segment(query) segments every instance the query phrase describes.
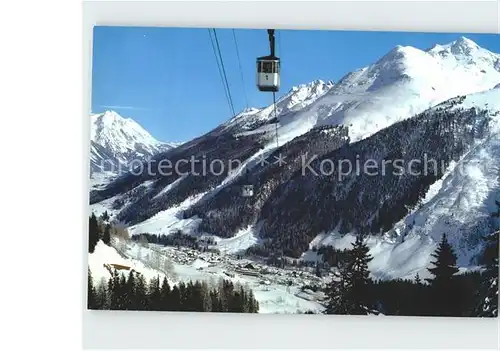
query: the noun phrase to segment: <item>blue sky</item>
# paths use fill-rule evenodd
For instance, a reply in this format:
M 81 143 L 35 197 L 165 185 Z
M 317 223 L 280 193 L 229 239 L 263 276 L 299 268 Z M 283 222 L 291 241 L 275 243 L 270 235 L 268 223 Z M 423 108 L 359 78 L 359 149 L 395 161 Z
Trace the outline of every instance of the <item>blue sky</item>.
M 196 28 L 120 27 L 94 27 L 92 82 L 92 113 L 114 110 L 123 116 L 133 118 L 160 141 L 187 141 L 210 130 L 231 117 L 207 29 Z M 277 54 L 282 60 L 280 96 L 293 86 L 319 79 L 336 81 L 349 72 L 374 62 L 396 45 L 410 45 L 424 50 L 437 43 L 446 44 L 463 35 L 491 51 L 500 53 L 500 37 L 496 34 L 450 34 L 387 32 L 277 30 L 276 35 Z M 258 91 L 255 84 L 255 57 L 269 54 L 268 33 L 264 30 L 235 29 L 245 85 L 242 83 L 232 29 L 216 29 L 236 113 L 245 108 L 247 99 L 249 106 L 261 107 L 272 103 L 272 94 Z

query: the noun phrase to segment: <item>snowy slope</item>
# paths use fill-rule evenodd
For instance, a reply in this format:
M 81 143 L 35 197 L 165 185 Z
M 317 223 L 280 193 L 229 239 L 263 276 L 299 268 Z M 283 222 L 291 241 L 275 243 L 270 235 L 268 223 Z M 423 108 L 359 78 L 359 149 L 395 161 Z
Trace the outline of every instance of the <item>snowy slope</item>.
M 160 212 L 146 220 L 138 224 L 129 227 L 129 231 L 131 235 L 144 233 L 157 234 L 169 234 L 179 230 L 184 230 L 195 229 L 199 221 L 197 218 L 181 219 L 181 212 L 197 201 L 206 194 L 202 193 L 187 199 L 178 206 L 172 207 Z M 92 210 L 100 208 L 98 203 L 90 206 Z
M 136 160 L 144 160 L 160 152 L 165 151 L 177 146 L 177 144 L 160 142 L 154 138 L 151 134 L 130 118 L 124 118 L 114 111 L 108 111 L 98 114 L 93 114 L 90 116 L 91 122 L 90 139 L 91 137 L 91 163 L 93 172 L 111 171 L 116 174 L 119 169 L 126 171 L 129 165 Z
M 148 266 L 136 258 L 121 254 L 113 247 L 107 245 L 100 241 L 99 241 L 95 248 L 94 252 L 88 255 L 88 267 L 90 268 L 95 285 L 97 283 L 102 279 L 108 280 L 111 276 L 109 270 L 104 266 L 114 264 L 126 266 L 144 275 L 147 281 L 151 279 L 159 276 L 162 280 L 165 274 Z M 123 270 L 122 272 L 128 276 L 129 270 Z
M 476 263 L 470 260 L 478 254 L 482 247 L 480 237 L 492 229 L 490 215 L 495 209 L 494 201 L 500 199 L 500 90 L 495 89 L 489 91 L 468 96 L 462 103 L 451 108 L 463 108 L 477 107 L 490 109 L 490 123 L 491 133 L 486 139 L 479 141 L 474 148 L 449 170 L 445 177 L 431 188 L 420 208 L 396 225 L 393 231 L 400 236 L 406 236 L 402 245 L 408 246 L 410 242 L 414 243 L 414 247 L 423 261 L 429 260 L 429 253 L 440 239 L 442 234 L 446 233 L 450 242 L 457 252 L 459 266 L 472 266 Z M 411 266 L 412 262 L 390 262 L 397 256 L 393 254 L 386 264 L 393 266 L 398 266 L 401 271 L 405 270 L 405 264 Z M 418 267 L 418 261 L 413 264 Z

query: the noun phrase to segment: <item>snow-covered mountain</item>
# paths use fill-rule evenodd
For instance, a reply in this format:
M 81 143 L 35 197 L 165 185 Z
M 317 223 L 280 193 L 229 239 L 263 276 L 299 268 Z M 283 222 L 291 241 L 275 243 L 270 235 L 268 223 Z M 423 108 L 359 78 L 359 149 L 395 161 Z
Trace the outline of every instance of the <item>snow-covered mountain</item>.
M 283 121 L 279 132 L 284 135 L 296 136 L 303 131 L 308 131 L 308 126 L 344 124 L 349 127 L 349 137 L 354 141 L 367 137 L 392 124 L 414 115 L 455 96 L 474 93 L 490 89 L 500 82 L 500 55 L 480 47 L 468 39 L 462 37 L 448 45 L 438 45 L 426 51 L 411 47 L 397 46 L 375 63 L 346 75 L 312 104 L 287 120 Z M 298 129 L 298 125 L 308 125 Z
M 396 122 L 414 115 L 455 96 L 483 91 L 494 87 L 500 80 L 500 55 L 483 48 L 465 37 L 461 37 L 454 42 L 444 45 L 437 45 L 425 51 L 409 46 L 397 46 L 373 64 L 349 73 L 334 84 L 317 81 L 295 88 L 278 101 L 277 108 L 280 117 L 279 136 L 285 142 L 319 125 L 331 125 L 342 124 L 350 127 L 349 134 L 352 140 L 360 140 Z M 272 113 L 272 105 L 264 109 L 247 113 L 234 121 L 241 125 L 243 120 L 248 121 L 268 118 Z
M 90 116 L 91 122 L 91 173 L 107 171 L 115 174 L 124 172 L 130 170 L 129 166 L 136 160 L 145 160 L 156 154 L 170 149 L 177 146 L 177 144 L 161 142 L 155 139 L 154 137 L 131 118 L 125 118 L 113 111 L 108 111 L 98 114 L 93 114 Z
M 345 241 L 354 233 L 361 232 L 369 236 L 374 259 L 373 270 L 380 276 L 397 277 L 412 274 L 426 265 L 435 242 L 446 225 L 455 232 L 451 237 L 459 252 L 461 264 L 468 265 L 479 248 L 478 237 L 487 230 L 485 216 L 493 199 L 499 195 L 498 170 L 491 165 L 499 162 L 498 131 L 500 89 L 493 89 L 500 84 L 500 55 L 489 51 L 463 37 L 445 45 L 437 45 L 427 50 L 398 46 L 371 65 L 347 74 L 336 83 L 316 81 L 293 88 L 276 102 L 277 119 L 274 106 L 249 109 L 204 135 L 173 149 L 157 154 L 154 159 L 169 159 L 172 163 L 184 159 L 222 160 L 224 165 L 210 174 L 199 176 L 203 166 L 200 162 L 195 167 L 195 174 L 127 174 L 104 189 L 91 193 L 91 201 L 95 209 L 109 208 L 116 219 L 132 226 L 133 232 L 166 233 L 179 229 L 199 234 L 208 234 L 250 245 L 263 241 L 266 249 L 283 252 L 296 257 L 306 250 L 311 242 L 321 243 Z M 335 160 L 356 157 L 382 159 L 421 157 L 425 152 L 443 162 L 448 170 L 423 177 L 351 177 L 347 182 L 338 182 L 328 177 L 304 177 L 299 174 L 301 157 L 305 153 L 318 155 L 317 163 L 327 158 Z M 256 194 L 251 198 L 241 197 L 239 191 L 244 184 L 254 184 Z M 230 160 L 241 160 L 241 168 L 235 173 L 228 174 Z M 287 164 L 278 166 L 271 161 L 281 153 Z M 460 163 L 467 172 L 457 175 L 452 171 Z M 179 172 L 189 172 L 191 165 L 183 165 Z M 270 164 L 259 164 L 264 156 Z M 278 130 L 278 148 L 275 133 L 276 126 Z

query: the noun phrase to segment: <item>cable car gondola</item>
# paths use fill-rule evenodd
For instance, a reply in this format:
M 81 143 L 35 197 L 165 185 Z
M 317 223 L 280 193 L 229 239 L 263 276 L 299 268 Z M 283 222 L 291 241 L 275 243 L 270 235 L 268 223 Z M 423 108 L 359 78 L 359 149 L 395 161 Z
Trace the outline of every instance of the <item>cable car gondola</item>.
M 241 195 L 244 197 L 251 197 L 254 195 L 254 191 L 253 186 L 254 185 L 248 184 L 241 186 Z
M 260 91 L 269 92 L 275 92 L 279 91 L 280 83 L 280 59 L 275 56 L 275 44 L 274 29 L 268 29 L 268 32 L 270 44 L 270 55 L 257 58 L 257 86 Z
M 260 91 L 273 93 L 274 111 L 275 115 L 273 120 L 276 125 L 276 138 L 278 137 L 277 130 L 277 126 L 279 121 L 276 115 L 276 108 L 275 93 L 280 89 L 280 59 L 275 54 L 275 44 L 274 29 L 267 29 L 270 45 L 270 55 L 257 58 L 257 86 Z M 249 183 L 241 185 L 240 194 L 244 197 L 254 197 L 254 185 Z M 261 150 L 264 148 L 261 145 Z M 278 145 L 278 139 L 277 141 L 277 147 Z M 247 173 L 249 172 L 247 168 Z

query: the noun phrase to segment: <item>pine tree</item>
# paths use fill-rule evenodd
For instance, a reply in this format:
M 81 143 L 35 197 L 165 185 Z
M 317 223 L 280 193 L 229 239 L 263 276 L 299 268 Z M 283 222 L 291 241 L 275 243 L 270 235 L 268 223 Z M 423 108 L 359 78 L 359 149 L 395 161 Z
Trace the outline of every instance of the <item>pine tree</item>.
M 166 277 L 164 277 L 161 287 L 160 292 L 160 299 L 161 303 L 160 308 L 161 311 L 166 311 L 171 310 L 171 300 L 170 302 L 171 296 L 171 291 L 170 286 Z
M 229 312 L 242 312 L 243 298 L 241 295 L 241 290 L 237 289 L 235 289 L 231 297 L 229 307 Z
M 368 284 L 371 282 L 369 276 L 368 264 L 373 258 L 368 254 L 369 250 L 366 244 L 365 245 L 361 236 L 357 236 L 357 237 L 350 254 L 352 258 L 352 267 L 351 265 L 352 279 L 353 295 L 360 308 L 359 312 L 364 315 L 367 308 L 372 308 L 368 298 L 367 289 Z
M 457 297 L 454 275 L 459 271 L 456 265 L 457 257 L 452 247 L 447 240 L 446 234 L 443 234 L 442 239 L 436 250 L 432 255 L 435 260 L 430 263 L 434 266 L 427 269 L 433 277 L 425 280 L 430 283 L 431 291 L 431 309 L 434 314 L 441 316 L 451 316 L 458 315 L 459 303 Z
M 125 289 L 126 296 L 125 297 L 125 309 L 130 310 L 134 310 L 136 309 L 135 305 L 136 301 L 137 300 L 135 295 L 136 287 L 136 279 L 134 273 L 135 272 L 131 270 L 129 273 L 126 284 Z
M 367 246 L 363 242 L 362 236 L 358 235 L 351 250 L 346 256 L 345 262 L 338 262 L 338 268 L 337 277 L 327 289 L 328 303 L 325 313 L 332 314 L 353 314 L 360 315 L 368 314 L 373 308 L 368 291 L 368 287 L 371 282 L 369 275 L 368 264 L 373 258 L 368 254 L 369 250 Z
M 109 299 L 109 309 L 114 310 L 120 309 L 119 308 L 119 276 L 116 270 L 114 270 L 111 277 L 109 278 L 108 283 L 108 288 L 107 288 Z
M 88 281 L 87 286 L 88 284 L 87 303 L 87 308 L 90 309 L 97 309 L 97 295 L 95 287 L 93 283 L 93 280 L 90 268 L 88 268 Z
M 219 293 L 221 312 L 227 312 L 230 310 L 232 298 L 233 294 L 234 286 L 232 282 L 227 280 L 222 280 L 219 285 Z
M 252 290 L 249 289 L 248 294 L 248 312 L 251 313 L 257 313 L 259 310 L 259 306 L 258 302 L 255 298 Z
M 179 294 L 179 303 L 178 307 L 180 311 L 188 311 L 188 302 L 189 298 L 186 285 L 185 283 L 181 281 L 177 286 L 178 286 Z
M 103 242 L 107 245 L 109 246 L 110 244 L 111 238 L 110 234 L 111 230 L 111 226 L 110 224 L 106 224 L 104 230 L 102 237 Z
M 101 280 L 98 285 L 97 288 L 97 304 L 96 308 L 102 310 L 109 309 L 109 299 L 108 292 L 106 286 L 106 282 L 105 278 L 101 278 Z
M 107 211 L 105 211 L 101 216 L 101 220 L 105 222 L 109 221 L 110 217 Z
M 180 311 L 182 310 L 181 301 L 181 296 L 180 291 L 177 285 L 175 285 L 172 289 L 171 293 L 170 294 L 170 304 L 169 302 L 170 309 L 168 310 L 175 311 Z
M 202 307 L 202 311 L 207 312 L 213 311 L 212 310 L 212 304 L 211 306 L 212 301 L 210 297 L 210 290 L 207 283 L 202 281 L 201 286 L 201 291 Z
M 192 311 L 204 311 L 203 289 L 200 281 L 196 281 L 195 283 L 191 285 L 192 289 L 191 295 L 190 297 L 191 301 L 190 302 L 190 306 Z
M 160 300 L 161 302 L 160 284 L 159 277 L 153 277 L 150 281 L 148 289 L 148 301 L 149 299 L 148 305 L 148 309 L 150 310 L 154 310 L 158 311 L 161 310 L 161 305 Z
M 335 278 L 325 291 L 328 297 L 328 301 L 325 313 L 330 314 L 350 314 L 355 308 L 354 302 L 351 297 L 350 293 L 351 289 L 350 277 L 350 273 L 346 262 L 338 262 L 337 267 L 338 271 L 335 274 Z
M 418 273 L 417 273 L 415 277 L 415 284 L 419 284 L 418 285 L 422 284 L 421 278 L 420 277 Z
M 124 274 L 125 273 L 121 273 L 119 278 L 118 289 L 118 308 L 119 310 L 123 310 L 127 309 L 128 305 L 128 300 L 127 283 L 127 279 Z
M 100 239 L 100 231 L 98 222 L 96 217 L 94 213 L 92 213 L 92 214 L 89 218 L 89 244 L 88 251 L 89 253 L 93 253 L 95 249 L 95 247 Z
M 217 290 L 213 289 L 214 290 L 210 291 L 211 307 L 211 311 L 214 312 L 222 312 L 221 300 L 220 299 Z
M 143 275 L 142 274 L 138 274 L 136 278 L 136 287 L 134 296 L 135 298 L 134 309 L 139 310 L 147 310 L 148 308 L 148 303 L 147 284 L 145 279 Z

